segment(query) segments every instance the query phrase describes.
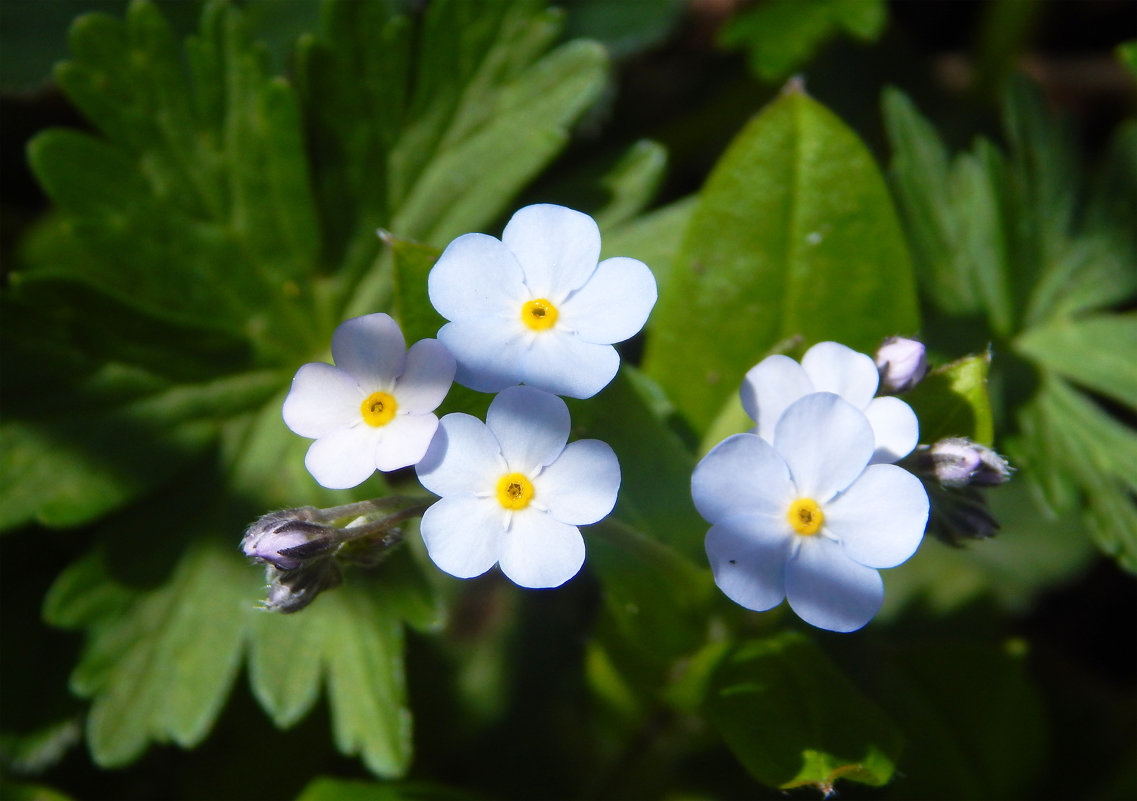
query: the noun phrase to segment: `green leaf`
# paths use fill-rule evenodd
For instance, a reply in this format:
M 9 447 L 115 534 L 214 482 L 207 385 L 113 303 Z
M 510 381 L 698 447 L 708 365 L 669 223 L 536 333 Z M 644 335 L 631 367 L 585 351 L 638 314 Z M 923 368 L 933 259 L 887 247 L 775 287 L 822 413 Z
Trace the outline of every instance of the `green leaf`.
M 839 778 L 876 786 L 885 785 L 893 775 L 903 742 L 900 732 L 885 713 L 862 694 L 818 648 L 802 635 L 787 633 L 743 644 L 723 662 L 714 676 L 706 712 L 740 762 L 759 782 L 784 789 L 810 784 L 828 795 Z
M 82 263 L 35 263 L 26 277 L 67 279 L 89 285 L 153 316 L 246 336 L 267 330 L 263 345 L 278 351 L 284 342 L 306 349 L 308 328 L 297 323 L 296 298 L 302 294 L 299 283 L 314 271 L 320 234 L 311 197 L 297 102 L 289 86 L 270 79 L 263 53 L 252 46 L 240 14 L 231 7 L 210 4 L 203 15 L 201 36 L 187 44 L 188 75 L 169 27 L 152 4 L 135 2 L 124 24 L 101 14 L 82 18 L 72 27 L 71 44 L 74 60 L 58 67 L 57 78 L 68 95 L 106 136 L 105 141 L 75 131 L 48 131 L 30 144 L 31 165 L 50 197 L 69 213 L 73 232 L 89 254 Z
M 706 622 L 713 585 L 709 573 L 666 546 L 617 521 L 606 521 L 588 530 L 589 562 L 604 587 L 604 602 L 619 627 L 621 636 L 641 650 L 645 657 L 653 662 L 666 664 L 683 655 L 693 652 L 706 637 Z
M 1059 319 L 1046 326 L 1028 329 L 1015 340 L 1015 347 L 1023 355 L 1040 365 L 1080 385 L 1137 409 L 1137 363 L 1133 360 L 1137 351 L 1137 313 L 1113 315 L 1098 315 L 1075 320 Z
M 35 416 L 15 417 L 0 424 L 0 466 L 12 479 L 0 491 L 0 529 L 8 529 L 33 521 L 56 527 L 73 526 L 102 516 L 168 479 L 193 458 L 201 455 L 219 432 L 219 419 L 263 400 L 283 382 L 280 375 L 272 372 L 250 373 L 196 385 L 175 385 L 118 365 L 107 365 L 78 386 L 42 399 Z M 83 415 L 75 415 L 75 408 L 84 408 Z
M 919 321 L 909 255 L 887 191 L 867 149 L 839 119 L 803 93 L 791 90 L 751 121 L 718 163 L 701 193 L 672 275 L 661 292 L 644 361 L 645 371 L 661 384 L 696 430 L 704 431 L 748 370 L 776 343 L 794 337 L 806 344 L 833 339 L 870 353 L 886 335 L 916 331 Z
M 91 610 L 99 608 L 109 577 L 91 575 L 92 563 L 86 563 L 80 572 L 65 574 L 46 599 L 45 615 L 50 623 L 63 626 L 89 622 L 91 638 L 71 681 L 74 692 L 94 700 L 87 720 L 87 740 L 95 762 L 104 768 L 124 765 L 138 757 L 151 740 L 172 741 L 186 748 L 201 743 L 219 712 L 237 675 L 241 654 L 249 577 L 235 553 L 228 555 L 209 543 L 199 543 L 186 554 L 169 583 L 156 590 L 135 595 L 121 614 L 90 621 Z M 90 582 L 85 593 L 74 586 L 75 578 L 85 573 Z
M 321 777 L 311 780 L 295 801 L 460 801 L 473 798 L 470 794 L 440 784 L 425 782 L 406 782 L 384 783 L 354 781 L 325 777 Z
M 1041 483 L 1051 504 L 1060 512 L 1086 505 L 1086 519 L 1092 533 L 1103 551 L 1115 557 L 1129 571 L 1137 570 L 1137 432 L 1113 417 L 1060 378 L 1048 376 L 1033 400 L 1020 409 L 1018 420 L 1024 438 L 1015 442 L 1011 452 L 1033 470 L 1030 475 Z
M 1137 81 L 1137 40 L 1131 40 L 1121 44 L 1116 47 L 1115 51 L 1121 61 L 1133 76 L 1135 81 Z
M 887 16 L 885 4 L 880 0 L 815 0 L 805 4 L 792 0 L 770 0 L 759 5 L 739 12 L 724 25 L 719 39 L 722 46 L 733 49 L 746 48 L 751 69 L 760 77 L 770 82 L 784 79 L 807 63 L 826 41 L 843 31 L 859 39 L 869 41 L 875 40 L 883 30 Z
M 695 460 L 681 440 L 656 413 L 642 389 L 644 382 L 631 379 L 633 371 L 625 364 L 610 385 L 588 401 L 569 401 L 575 436 L 579 438 L 596 438 L 606 442 L 613 448 L 620 462 L 622 478 L 616 516 L 650 537 L 664 543 L 689 559 L 703 559 L 703 539 L 707 526 L 695 510 L 690 491 L 690 477 Z
M 989 445 L 993 443 L 994 429 L 987 387 L 987 381 L 991 358 L 990 352 L 966 357 L 934 369 L 912 390 L 902 398 L 913 407 L 920 422 L 920 441 L 930 443 L 946 437 L 966 437 L 976 442 Z

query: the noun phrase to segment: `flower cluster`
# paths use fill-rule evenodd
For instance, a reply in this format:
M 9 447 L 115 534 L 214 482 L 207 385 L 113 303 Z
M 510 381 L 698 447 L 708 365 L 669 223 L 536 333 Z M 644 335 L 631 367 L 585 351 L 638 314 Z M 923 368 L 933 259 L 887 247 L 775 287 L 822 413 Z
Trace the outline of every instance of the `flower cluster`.
M 322 486 L 339 490 L 356 486 L 374 473 L 415 466 L 422 485 L 442 498 L 424 512 L 420 529 L 429 555 L 442 570 L 462 578 L 480 575 L 498 563 L 507 577 L 526 587 L 556 587 L 577 574 L 584 560 L 584 542 L 578 526 L 597 522 L 613 509 L 620 483 L 619 463 L 609 445 L 592 439 L 568 443 L 570 415 L 561 395 L 584 399 L 596 394 L 616 376 L 620 358 L 613 345 L 638 333 L 656 301 L 655 278 L 644 263 L 630 258 L 599 259 L 601 234 L 589 216 L 557 205 L 534 205 L 519 210 L 508 223 L 500 240 L 479 233 L 460 236 L 445 249 L 428 277 L 428 294 L 436 309 L 449 320 L 434 338 L 415 343 L 408 351 L 398 323 L 383 313 L 348 320 L 338 327 L 331 342 L 334 365 L 311 363 L 298 370 L 283 408 L 284 422 L 297 434 L 314 439 L 304 460 L 309 471 Z M 291 586 L 303 584 L 305 604 L 315 595 L 300 578 L 317 573 L 305 556 L 317 554 L 330 565 L 329 551 L 346 539 L 327 526 L 314 526 L 291 513 L 281 520 L 268 516 L 251 529 L 244 542 L 245 552 L 268 566 L 273 591 L 292 600 Z M 497 393 L 484 422 L 465 414 L 434 415 L 454 380 L 476 390 Z
M 436 336 L 407 347 L 399 325 L 383 313 L 342 322 L 332 338 L 333 363 L 301 366 L 283 406 L 284 421 L 295 433 L 314 439 L 304 461 L 310 473 L 325 488 L 356 487 L 375 472 L 414 467 L 421 485 L 440 498 L 429 504 L 391 497 L 327 510 L 304 508 L 268 514 L 248 529 L 244 552 L 267 566 L 270 608 L 294 612 L 340 580 L 338 558 L 378 559 L 403 537 L 397 522 L 421 514 L 420 532 L 429 556 L 441 570 L 462 579 L 481 575 L 496 566 L 517 585 L 534 588 L 560 586 L 578 573 L 586 555 L 580 526 L 594 524 L 613 511 L 621 481 L 620 465 L 610 446 L 597 440 L 568 441 L 572 422 L 563 396 L 587 399 L 606 387 L 620 367 L 615 345 L 640 331 L 656 301 L 656 283 L 646 264 L 629 258 L 600 259 L 600 231 L 589 216 L 556 205 L 531 205 L 516 212 L 499 238 L 475 233 L 459 236 L 445 249 L 428 275 L 428 297 L 446 321 Z M 797 614 L 815 626 L 836 631 L 858 630 L 877 613 L 884 597 L 879 570 L 901 564 L 919 548 L 929 516 L 927 481 L 895 463 L 922 459 L 942 483 L 977 483 L 999 472 L 995 459 L 959 441 L 915 453 L 920 429 L 913 409 L 894 395 L 912 387 L 927 370 L 922 344 L 893 338 L 872 358 L 834 342 L 818 343 L 798 362 L 780 354 L 766 358 L 745 374 L 741 402 L 756 426 L 719 443 L 696 465 L 691 482 L 694 505 L 710 525 L 704 545 L 716 583 L 728 597 L 751 610 L 769 610 L 786 599 Z M 464 413 L 435 414 L 454 380 L 476 391 L 495 393 L 484 421 Z
M 750 610 L 766 611 L 786 600 L 806 623 L 841 633 L 861 628 L 877 613 L 883 600 L 883 584 L 877 569 L 893 567 L 907 560 L 920 545 L 929 515 L 929 498 L 919 478 L 892 463 L 914 449 L 918 435 L 915 416 L 904 402 L 892 397 L 874 398 L 879 375 L 872 359 L 836 343 L 820 343 L 809 350 L 800 364 L 785 356 L 771 356 L 748 372 L 742 391 L 743 406 L 758 425 L 752 432 L 732 436 L 715 446 L 697 465 L 692 478 L 692 494 L 697 510 L 711 525 L 704 543 L 717 586 L 731 599 Z

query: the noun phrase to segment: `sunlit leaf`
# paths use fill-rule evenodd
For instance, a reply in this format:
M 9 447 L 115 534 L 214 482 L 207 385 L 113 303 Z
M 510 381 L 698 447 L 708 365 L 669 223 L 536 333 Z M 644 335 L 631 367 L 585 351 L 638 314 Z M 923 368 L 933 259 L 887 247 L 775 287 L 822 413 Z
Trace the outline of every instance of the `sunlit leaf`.
M 987 379 L 991 358 L 990 354 L 979 354 L 961 359 L 934 369 L 910 392 L 902 396 L 915 410 L 920 421 L 920 438 L 922 442 L 931 443 L 945 437 L 965 437 L 977 442 L 989 445 L 993 442 L 994 429 L 987 389 Z
M 717 165 L 701 193 L 671 275 L 661 293 L 645 355 L 645 371 L 663 385 L 683 416 L 702 432 L 737 388 L 745 371 L 757 363 L 776 342 L 798 337 L 803 345 L 834 339 L 870 353 L 886 335 L 915 332 L 919 325 L 910 260 L 887 189 L 866 148 L 837 117 L 800 91 L 789 91 L 750 122 Z
M 1137 409 L 1137 358 L 1137 313 L 1095 316 L 1074 320 L 1057 320 L 1048 326 L 1028 329 L 1015 340 L 1016 347 L 1024 356 L 1080 385 Z

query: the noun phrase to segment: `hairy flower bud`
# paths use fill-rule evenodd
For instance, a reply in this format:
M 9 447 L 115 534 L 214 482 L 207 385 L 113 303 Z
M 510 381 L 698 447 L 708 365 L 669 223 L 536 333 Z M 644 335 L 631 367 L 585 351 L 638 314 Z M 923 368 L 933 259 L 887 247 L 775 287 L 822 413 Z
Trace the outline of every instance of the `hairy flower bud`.
M 334 558 L 325 557 L 316 559 L 292 570 L 281 570 L 270 564 L 266 568 L 267 590 L 263 608 L 270 611 L 276 611 L 287 614 L 299 611 L 311 603 L 322 591 L 338 586 L 342 581 L 342 572 Z
M 311 521 L 316 511 L 309 506 L 266 514 L 249 526 L 242 541 L 242 549 L 245 555 L 285 571 L 296 570 L 307 560 L 325 555 L 337 546 L 339 540 L 337 528 Z
M 926 348 L 920 341 L 899 337 L 890 337 L 880 346 L 875 355 L 874 360 L 880 373 L 880 391 L 884 394 L 900 394 L 911 389 L 922 380 L 927 371 Z
M 1008 481 L 1012 470 L 1007 460 L 992 449 L 963 438 L 945 438 L 934 443 L 928 451 L 932 471 L 941 484 L 947 487 L 980 486 L 995 486 Z

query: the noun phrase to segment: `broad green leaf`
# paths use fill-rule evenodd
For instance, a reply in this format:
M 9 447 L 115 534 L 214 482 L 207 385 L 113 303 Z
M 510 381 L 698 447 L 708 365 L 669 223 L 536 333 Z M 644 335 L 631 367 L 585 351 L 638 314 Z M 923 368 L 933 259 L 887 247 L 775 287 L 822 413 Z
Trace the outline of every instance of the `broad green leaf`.
M 438 331 L 447 321 L 434 308 L 429 299 L 427 288 L 428 274 L 442 252 L 437 248 L 405 240 L 386 233 L 383 241 L 391 249 L 393 262 L 395 313 L 408 342 L 435 337 Z
M 761 783 L 784 789 L 810 784 L 828 795 L 839 778 L 880 787 L 892 778 L 904 742 L 900 732 L 887 715 L 856 688 L 815 644 L 800 634 L 787 633 L 743 644 L 718 667 L 707 701 L 707 713 L 740 763 Z
M 250 577 L 235 554 L 230 555 L 203 541 L 186 553 L 170 582 L 157 590 L 136 594 L 122 614 L 88 622 L 91 611 L 101 605 L 91 595 L 106 596 L 108 577 L 92 578 L 86 593 L 75 591 L 73 573 L 55 587 L 46 600 L 45 614 L 50 623 L 65 626 L 79 622 L 90 626 L 88 646 L 71 679 L 74 692 L 94 700 L 87 721 L 87 740 L 96 764 L 106 767 L 122 766 L 138 757 L 151 740 L 172 741 L 184 747 L 192 747 L 203 740 L 228 695 L 239 668 Z
M 991 445 L 995 436 L 987 387 L 987 381 L 991 358 L 990 352 L 966 357 L 934 369 L 911 391 L 902 397 L 916 411 L 920 424 L 920 441 L 929 444 L 945 437 L 965 437 L 980 443 Z
M 861 40 L 875 40 L 883 30 L 887 15 L 885 4 L 880 0 L 814 0 L 808 3 L 801 3 L 794 0 L 769 0 L 763 4 L 738 12 L 723 28 L 719 38 L 722 46 L 733 49 L 746 48 L 751 69 L 767 82 L 784 79 L 807 63 L 826 41 L 843 31 Z
M 870 353 L 886 335 L 915 332 L 919 325 L 910 260 L 888 193 L 868 150 L 837 117 L 800 91 L 789 91 L 751 121 L 720 160 L 701 193 L 672 274 L 660 296 L 645 357 L 645 371 L 665 388 L 685 417 L 698 431 L 704 431 L 729 395 L 736 393 L 742 377 L 775 343 L 793 337 L 805 344 L 832 339 Z
M 1137 409 L 1137 313 L 1112 315 L 1099 315 L 1073 320 L 1057 320 L 1046 326 L 1028 329 L 1014 341 L 1018 351 L 1038 364 L 1082 386 Z

